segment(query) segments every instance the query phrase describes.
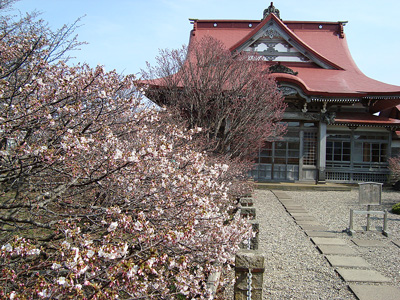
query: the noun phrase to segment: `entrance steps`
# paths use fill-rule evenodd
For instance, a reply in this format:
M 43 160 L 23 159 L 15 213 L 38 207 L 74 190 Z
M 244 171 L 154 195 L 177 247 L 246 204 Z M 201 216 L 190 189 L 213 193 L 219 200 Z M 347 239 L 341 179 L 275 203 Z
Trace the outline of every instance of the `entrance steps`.
M 328 183 L 320 184 L 310 183 L 288 182 L 255 182 L 256 189 L 279 190 L 307 190 L 330 191 L 349 191 L 353 189 L 358 189 L 358 184 L 346 184 Z

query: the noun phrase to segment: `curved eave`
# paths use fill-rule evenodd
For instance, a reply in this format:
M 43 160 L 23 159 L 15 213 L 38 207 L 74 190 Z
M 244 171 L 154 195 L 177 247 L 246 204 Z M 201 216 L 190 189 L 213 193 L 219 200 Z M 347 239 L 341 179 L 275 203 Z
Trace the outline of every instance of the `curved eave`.
M 290 68 L 299 73 L 297 76 L 284 73 L 272 73 L 271 75 L 282 85 L 286 84 L 295 85 L 313 102 L 355 103 L 362 101 L 369 106 L 370 112 L 374 113 L 400 105 L 400 87 L 382 83 L 367 77 L 361 73 L 338 70 L 326 70 L 318 68 L 302 68 L 294 65 Z M 366 86 L 370 90 L 365 90 Z
M 336 92 L 324 91 L 320 89 L 313 89 L 302 79 L 298 76 L 282 73 L 272 73 L 271 76 L 275 78 L 275 80 L 281 84 L 290 83 L 288 84 L 293 84 L 299 87 L 304 93 L 310 97 L 311 101 L 335 101 L 339 100 L 344 101 L 342 100 L 348 101 L 345 99 L 350 99 L 351 101 L 355 100 L 359 100 L 364 97 L 368 95 L 368 93 L 362 92 Z

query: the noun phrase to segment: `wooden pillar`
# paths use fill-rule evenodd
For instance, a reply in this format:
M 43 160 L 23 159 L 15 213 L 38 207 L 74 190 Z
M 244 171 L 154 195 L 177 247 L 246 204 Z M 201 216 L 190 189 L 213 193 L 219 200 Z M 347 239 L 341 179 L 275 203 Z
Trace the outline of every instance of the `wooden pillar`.
M 355 132 L 354 132 L 356 128 L 355 126 L 349 126 L 350 132 L 350 143 L 351 141 L 350 148 L 351 146 L 350 153 L 350 172 L 348 180 L 351 182 L 353 181 L 353 175 L 355 156 L 356 151 L 355 142 Z M 360 150 L 358 151 L 363 151 L 361 150 Z
M 318 172 L 318 183 L 324 183 L 326 182 L 325 178 L 326 164 L 326 149 L 327 129 L 327 124 L 321 121 L 319 124 L 318 145 L 318 160 L 317 164 Z
M 387 159 L 389 159 L 392 155 L 391 151 L 392 149 L 392 132 L 393 131 L 389 130 L 388 140 L 387 151 Z
M 304 133 L 303 128 L 301 128 L 299 134 L 299 179 L 300 181 L 304 180 L 303 168 L 304 154 Z

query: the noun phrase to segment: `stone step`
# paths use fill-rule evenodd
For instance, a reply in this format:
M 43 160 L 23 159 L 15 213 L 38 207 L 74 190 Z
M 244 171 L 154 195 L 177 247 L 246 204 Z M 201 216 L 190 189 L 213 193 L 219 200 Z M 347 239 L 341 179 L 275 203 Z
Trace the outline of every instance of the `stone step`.
M 350 284 L 349 287 L 357 297 L 360 300 L 375 300 L 379 299 L 390 300 L 398 300 L 400 297 L 400 289 L 392 286 L 374 285 Z
M 304 209 L 300 209 L 286 208 L 286 209 L 290 214 L 295 213 L 301 213 L 305 214 L 309 212 L 308 211 Z
M 288 210 L 294 210 L 292 211 L 299 210 L 305 210 L 303 206 L 299 205 L 285 205 L 285 208 Z
M 332 184 L 328 183 L 315 185 L 317 184 L 292 183 L 287 183 L 281 182 L 283 183 L 265 182 L 266 183 L 260 182 L 256 182 L 255 185 L 257 189 L 263 189 L 272 190 L 273 192 L 280 191 L 296 191 L 305 190 L 334 191 L 350 191 L 359 187 L 355 185 L 350 185 Z
M 304 221 L 311 221 L 316 222 L 319 221 L 314 218 L 315 217 L 309 216 L 293 216 L 291 213 L 292 217 L 297 221 L 295 222 Z
M 310 237 L 318 237 L 335 238 L 337 235 L 335 233 L 327 231 L 321 231 L 305 230 L 305 233 Z
M 291 216 L 296 217 L 313 217 L 307 212 L 308 213 L 298 212 L 297 212 L 290 213 Z
M 364 247 L 386 247 L 387 245 L 387 243 L 383 241 L 379 240 L 374 240 L 356 239 L 352 239 L 352 240 L 357 246 Z
M 332 238 L 318 237 L 314 237 L 310 239 L 315 243 L 313 244 L 320 245 L 347 245 L 345 241 L 343 239 L 337 238 Z
M 299 204 L 297 203 L 292 200 L 279 199 L 282 205 L 287 206 L 295 206 Z
M 295 205 L 300 204 L 297 201 L 292 199 L 293 198 L 287 197 L 279 197 L 279 198 L 277 197 L 279 201 L 283 204 L 291 204 Z
M 336 270 L 340 275 L 346 282 L 361 282 L 376 283 L 380 283 L 391 282 L 391 280 L 380 273 L 374 270 L 349 269 L 345 268 L 337 268 Z M 385 299 L 383 298 L 377 298 L 380 299 Z
M 296 220 L 296 223 L 299 225 L 308 225 L 317 226 L 321 226 L 321 223 L 319 221 L 303 220 Z
M 285 199 L 291 199 L 291 197 L 286 193 L 282 191 L 276 191 L 274 190 L 272 191 L 277 198 L 280 199 L 280 198 Z
M 334 267 L 358 268 L 365 268 L 370 269 L 371 265 L 367 263 L 368 262 L 364 259 L 360 257 L 356 256 L 349 256 L 331 255 L 327 255 L 325 256 L 329 263 Z
M 314 225 L 305 224 L 301 225 L 298 226 L 301 226 L 303 230 L 308 231 L 326 231 L 329 229 L 325 226 L 319 225 Z
M 278 198 L 278 199 L 282 205 L 299 205 L 299 203 L 291 198 Z
M 340 255 L 355 255 L 357 254 L 353 249 L 346 245 L 317 245 L 318 249 L 325 255 L 331 255 L 335 254 Z

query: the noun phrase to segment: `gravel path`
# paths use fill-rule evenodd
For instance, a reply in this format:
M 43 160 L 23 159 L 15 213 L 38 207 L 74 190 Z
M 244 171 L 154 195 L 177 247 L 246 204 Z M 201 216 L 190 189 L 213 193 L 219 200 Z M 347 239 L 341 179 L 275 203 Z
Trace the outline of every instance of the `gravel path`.
M 357 299 L 349 289 L 347 285 L 334 270 L 305 233 L 295 222 L 272 192 L 265 190 L 257 190 L 254 195 L 254 204 L 257 209 L 257 219 L 260 223 L 259 250 L 265 254 L 265 266 L 263 299 Z M 353 237 L 341 232 L 349 226 L 349 216 L 350 208 L 361 210 L 366 210 L 365 206 L 358 205 L 358 189 L 350 192 L 316 191 L 286 191 L 284 192 L 301 205 L 316 219 L 330 231 L 335 232 L 337 237 L 346 240 L 347 244 L 357 252 L 357 256 L 363 257 L 375 270 L 392 279 L 391 285 L 400 287 L 400 248 L 390 241 L 395 240 L 400 241 L 400 216 L 389 213 L 388 230 L 390 234 L 388 238 L 377 232 L 361 232 L 361 225 L 365 227 L 366 217 L 359 216 L 355 217 L 355 229 L 360 231 Z M 374 210 L 390 209 L 394 203 L 400 202 L 400 192 L 382 192 L 382 206 L 374 207 Z M 387 247 L 358 247 L 352 242 L 352 238 L 381 240 L 387 243 Z M 371 228 L 382 225 L 382 217 L 371 217 Z

